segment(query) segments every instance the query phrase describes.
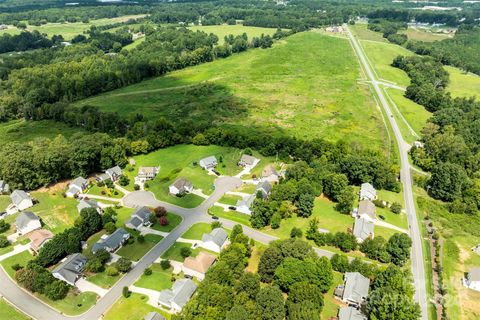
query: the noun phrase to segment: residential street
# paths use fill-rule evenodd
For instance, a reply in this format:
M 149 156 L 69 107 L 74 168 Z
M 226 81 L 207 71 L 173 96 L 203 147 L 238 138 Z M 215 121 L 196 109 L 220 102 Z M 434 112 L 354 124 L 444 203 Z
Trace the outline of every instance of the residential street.
M 348 36 L 368 79 L 371 83 L 389 120 L 395 136 L 398 145 L 401 162 L 401 170 L 400 174 L 403 187 L 405 202 L 405 207 L 407 214 L 409 229 L 409 234 L 413 242 L 411 256 L 413 278 L 416 291 L 414 298 L 419 303 L 422 313 L 422 319 L 428 320 L 427 307 L 427 302 L 425 282 L 425 271 L 423 262 L 422 241 L 420 230 L 418 224 L 414 203 L 412 188 L 411 168 L 408 157 L 409 145 L 405 142 L 388 103 L 384 96 L 377 80 L 374 76 L 360 45 L 358 40 L 354 37 L 348 27 L 344 27 L 348 30 Z

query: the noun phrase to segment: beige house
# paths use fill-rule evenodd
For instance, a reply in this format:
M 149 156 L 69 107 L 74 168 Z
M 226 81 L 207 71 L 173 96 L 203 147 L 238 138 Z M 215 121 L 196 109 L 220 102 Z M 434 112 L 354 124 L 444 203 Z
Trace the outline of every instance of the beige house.
M 198 279 L 203 280 L 207 271 L 214 263 L 216 259 L 214 255 L 206 253 L 202 251 L 195 257 L 187 257 L 184 262 L 182 266 L 182 270 L 184 274 L 189 275 Z
M 35 253 L 38 253 L 42 246 L 47 242 L 52 239 L 54 235 L 51 231 L 43 229 L 32 231 L 28 236 L 31 241 L 30 246 L 31 251 Z

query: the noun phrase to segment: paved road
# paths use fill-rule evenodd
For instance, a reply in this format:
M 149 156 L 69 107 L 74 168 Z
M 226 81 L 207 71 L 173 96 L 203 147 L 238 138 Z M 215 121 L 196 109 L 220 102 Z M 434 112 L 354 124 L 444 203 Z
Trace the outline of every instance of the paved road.
M 347 27 L 349 38 L 366 74 L 374 89 L 389 120 L 397 141 L 401 160 L 401 170 L 400 174 L 403 187 L 405 204 L 410 232 L 409 233 L 413 241 L 411 258 L 414 283 L 416 289 L 415 300 L 419 303 L 422 313 L 422 319 L 428 320 L 426 291 L 425 282 L 425 271 L 423 262 L 422 239 L 418 224 L 414 203 L 412 188 L 411 168 L 408 157 L 409 146 L 404 140 L 394 117 L 388 104 L 370 67 L 358 41 Z

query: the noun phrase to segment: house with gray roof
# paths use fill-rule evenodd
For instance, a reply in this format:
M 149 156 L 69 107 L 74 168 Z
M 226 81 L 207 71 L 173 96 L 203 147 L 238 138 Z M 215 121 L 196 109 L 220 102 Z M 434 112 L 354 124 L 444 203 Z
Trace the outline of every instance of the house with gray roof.
M 215 228 L 209 233 L 207 233 L 203 234 L 202 239 L 201 247 L 214 252 L 220 253 L 223 248 L 227 245 L 228 245 L 228 235 L 226 231 L 222 228 Z
M 97 200 L 85 198 L 84 199 L 80 199 L 80 200 L 77 206 L 77 209 L 79 213 L 84 209 L 91 208 L 93 208 L 97 210 L 97 212 L 101 213 L 102 212 L 102 208 L 98 202 Z
M 463 280 L 464 286 L 470 289 L 480 292 L 480 268 L 472 268 L 466 275 L 466 276 Z
M 358 209 L 358 215 L 359 217 L 363 217 L 372 221 L 376 220 L 376 207 L 372 201 L 368 200 L 362 200 L 359 202 Z
M 474 247 L 472 249 L 473 252 L 480 255 L 480 244 L 479 244 Z
M 85 178 L 81 177 L 78 177 L 72 181 L 69 185 L 69 188 L 66 193 L 65 193 L 67 197 L 74 197 L 81 193 L 82 193 L 86 190 L 88 186 L 88 182 Z
M 261 180 L 270 182 L 271 183 L 275 184 L 279 182 L 281 176 L 279 172 L 277 171 L 273 165 L 267 165 L 262 171 L 261 176 Z
M 123 229 L 124 228 L 119 228 L 110 235 L 103 237 L 96 242 L 92 247 L 92 253 L 94 254 L 100 250 L 103 249 L 109 252 L 113 252 L 120 248 L 130 237 L 130 233 Z
M 240 166 L 246 168 L 252 168 L 256 166 L 260 161 L 260 159 L 258 159 L 250 155 L 244 154 L 243 154 L 238 164 Z
M 123 174 L 122 170 L 119 166 L 115 166 L 115 167 L 110 168 L 105 171 L 105 175 L 106 173 L 112 181 L 115 181 L 119 179 Z
M 362 305 L 366 299 L 369 292 L 370 280 L 361 274 L 357 272 L 346 272 L 344 278 L 344 284 L 337 287 L 334 292 L 335 296 L 350 306 L 358 307 Z
M 199 164 L 202 168 L 206 170 L 210 170 L 216 167 L 218 163 L 217 164 L 217 160 L 215 156 L 211 156 L 204 158 L 199 161 Z
M 15 190 L 11 193 L 10 197 L 12 202 L 8 208 L 7 209 L 7 213 L 10 214 L 27 209 L 33 206 L 33 201 L 29 194 L 22 190 Z
M 338 318 L 338 320 L 367 320 L 367 318 L 361 311 L 356 308 L 349 306 L 347 307 L 343 307 L 339 309 Z
M 149 208 L 144 206 L 140 208 L 136 209 L 134 213 L 132 213 L 131 217 L 125 224 L 127 228 L 134 229 L 140 231 L 141 231 L 142 228 L 150 225 L 150 218 L 151 212 Z
M 377 199 L 377 192 L 373 185 L 367 182 L 368 183 L 363 183 L 361 184 L 360 193 L 360 200 L 368 200 L 372 201 Z
M 236 211 L 246 214 L 250 215 L 251 213 L 251 207 L 253 203 L 256 198 L 256 194 L 254 194 L 247 196 L 243 197 L 243 199 L 237 201 L 236 206 Z
M 10 190 L 9 183 L 8 185 L 5 181 L 1 180 L 0 181 L 0 194 L 4 194 L 9 192 Z
M 257 193 L 260 191 L 262 194 L 262 196 L 264 199 L 268 197 L 269 196 L 272 189 L 272 185 L 267 181 L 262 181 L 257 185 L 256 192 Z
M 160 306 L 161 305 L 171 309 L 175 312 L 180 312 L 187 303 L 193 295 L 197 288 L 196 284 L 190 279 L 179 279 L 181 280 L 176 280 L 171 289 L 163 290 L 160 293 L 158 302 Z
M 24 235 L 35 230 L 40 229 L 41 229 L 41 222 L 39 217 L 32 212 L 28 211 L 24 211 L 19 214 L 16 219 L 15 222 L 17 233 L 19 235 Z
M 165 320 L 165 318 L 160 314 L 156 312 L 149 312 L 144 318 L 144 320 Z
M 83 271 L 87 262 L 87 258 L 83 255 L 79 253 L 75 253 L 70 255 L 64 259 L 62 261 L 53 271 L 52 274 L 54 277 L 71 285 L 74 286 L 77 280 L 82 277 Z
M 374 237 L 374 223 L 369 219 L 362 217 L 355 219 L 353 231 L 353 234 L 356 238 L 359 243 L 363 242 L 365 239 Z
M 169 186 L 169 193 L 173 195 L 177 195 L 182 194 L 193 191 L 193 184 L 187 179 L 182 177 L 182 178 L 177 179 L 173 184 Z

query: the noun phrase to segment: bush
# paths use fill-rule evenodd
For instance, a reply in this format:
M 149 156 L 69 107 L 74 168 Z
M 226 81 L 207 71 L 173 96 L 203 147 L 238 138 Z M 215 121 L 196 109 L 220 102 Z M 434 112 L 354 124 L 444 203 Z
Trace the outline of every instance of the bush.
M 149 188 L 149 183 L 147 182 L 144 183 L 144 188 L 147 189 Z
M 117 276 L 119 273 L 118 269 L 114 266 L 108 266 L 106 269 L 106 274 L 109 276 Z
M 302 230 L 300 228 L 294 227 L 291 229 L 290 236 L 292 238 L 302 238 L 303 234 Z
M 62 281 L 58 280 L 55 281 L 45 286 L 44 290 L 44 294 L 50 299 L 54 301 L 64 299 L 68 293 L 69 289 L 68 285 Z
M 140 186 L 138 184 L 134 184 L 134 186 L 133 186 L 135 191 L 136 191 L 140 190 Z
M 183 258 L 187 258 L 188 257 L 192 254 L 192 252 L 191 248 L 187 247 L 182 247 L 180 253 Z
M 396 202 L 392 203 L 392 204 L 390 208 L 391 211 L 396 214 L 400 214 L 402 209 L 402 207 L 400 203 Z
M 211 223 L 211 228 L 212 230 L 217 228 L 221 228 L 222 227 L 222 223 L 218 221 L 215 221 Z
M 127 286 L 124 286 L 122 290 L 122 294 L 125 298 L 129 298 L 131 294 L 131 293 Z
M 144 275 L 149 276 L 153 274 L 151 273 L 153 273 L 151 268 L 146 268 L 143 273 Z
M 17 263 L 11 266 L 11 268 L 15 271 L 17 271 L 23 268 L 20 264 Z
M 170 223 L 169 222 L 167 218 L 168 217 L 163 216 L 159 218 L 159 222 L 161 226 L 166 226 Z
M 10 243 L 7 238 L 7 237 L 2 235 L 1 237 L 0 235 L 0 248 L 2 248 L 6 247 L 10 245 Z
M 105 224 L 104 228 L 107 232 L 107 233 L 111 234 L 117 229 L 115 223 L 111 222 L 109 222 Z
M 272 229 L 277 229 L 281 226 L 280 225 L 282 219 L 281 216 L 278 212 L 274 214 L 271 219 L 271 225 Z
M 385 205 L 383 201 L 379 199 L 375 199 L 377 200 L 373 200 L 374 205 L 377 207 L 381 208 L 385 208 Z
M 85 271 L 90 272 L 97 273 L 103 271 L 104 267 L 103 263 L 96 257 L 94 258 L 89 259 L 85 266 Z
M 10 224 L 6 223 L 4 220 L 0 220 L 0 233 L 2 233 L 10 229 Z
M 170 268 L 171 266 L 171 264 L 169 260 L 161 260 L 160 265 L 163 270 L 166 270 Z
M 138 235 L 137 238 L 137 242 L 141 244 L 144 243 L 145 243 L 145 237 L 142 235 Z
M 130 183 L 130 179 L 125 175 L 122 175 L 119 180 L 119 184 L 122 186 L 126 186 Z
M 131 267 L 132 262 L 129 260 L 125 258 L 120 258 L 115 264 L 115 265 L 119 272 L 125 273 L 129 271 Z

